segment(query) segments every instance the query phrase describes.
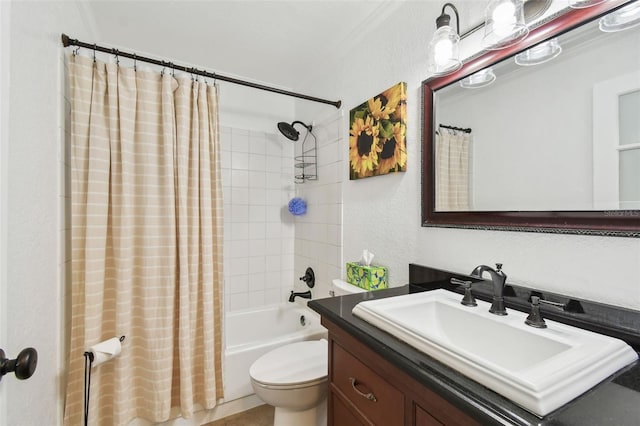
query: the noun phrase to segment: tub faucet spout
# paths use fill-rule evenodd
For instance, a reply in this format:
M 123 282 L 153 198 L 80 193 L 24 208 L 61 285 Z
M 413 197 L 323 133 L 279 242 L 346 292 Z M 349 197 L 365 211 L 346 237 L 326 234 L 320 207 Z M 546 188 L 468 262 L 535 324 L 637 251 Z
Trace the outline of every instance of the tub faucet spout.
M 294 302 L 296 297 L 301 297 L 307 299 L 311 299 L 312 295 L 310 290 L 305 292 L 296 293 L 292 291 L 288 300 L 290 302 Z
M 471 275 L 482 279 L 482 275 L 485 271 L 490 274 L 493 284 L 493 291 L 492 304 L 489 312 L 498 315 L 507 315 L 504 303 L 504 289 L 507 276 L 501 269 L 503 264 L 499 263 L 496 263 L 496 270 L 486 265 L 478 265 L 471 273 Z

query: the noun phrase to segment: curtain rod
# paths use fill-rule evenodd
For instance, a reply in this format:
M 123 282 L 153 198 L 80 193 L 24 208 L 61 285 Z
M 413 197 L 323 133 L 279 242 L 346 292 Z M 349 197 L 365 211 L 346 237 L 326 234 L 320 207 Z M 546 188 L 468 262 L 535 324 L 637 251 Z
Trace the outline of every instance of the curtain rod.
M 447 125 L 439 124 L 439 128 L 440 127 L 453 130 L 460 131 L 467 133 L 471 133 L 473 129 L 469 128 L 463 128 Z
M 298 93 L 267 86 L 246 81 L 190 67 L 174 64 L 176 63 L 151 58 L 118 50 L 118 49 L 105 47 L 80 41 L 72 38 L 63 33 L 61 36 L 62 43 L 64 47 L 75 46 L 128 58 L 137 61 L 145 62 L 189 73 L 194 74 L 253 88 L 306 100 L 316 102 L 332 105 L 339 109 L 341 106 L 341 100 L 335 101 L 331 101 Z

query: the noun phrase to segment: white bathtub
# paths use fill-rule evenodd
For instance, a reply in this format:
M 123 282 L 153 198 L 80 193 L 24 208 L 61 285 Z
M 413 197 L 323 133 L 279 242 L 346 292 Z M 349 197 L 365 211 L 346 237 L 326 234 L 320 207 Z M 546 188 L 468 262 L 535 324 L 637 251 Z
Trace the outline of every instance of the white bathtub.
M 327 337 L 327 330 L 321 326 L 319 314 L 297 303 L 285 303 L 280 305 L 263 308 L 232 312 L 226 315 L 225 332 L 226 346 L 224 364 L 224 398 L 225 402 L 250 395 L 254 393 L 250 383 L 249 370 L 252 363 L 265 353 L 275 348 L 289 343 L 306 340 L 314 340 Z M 304 317 L 304 324 L 301 324 L 301 317 Z

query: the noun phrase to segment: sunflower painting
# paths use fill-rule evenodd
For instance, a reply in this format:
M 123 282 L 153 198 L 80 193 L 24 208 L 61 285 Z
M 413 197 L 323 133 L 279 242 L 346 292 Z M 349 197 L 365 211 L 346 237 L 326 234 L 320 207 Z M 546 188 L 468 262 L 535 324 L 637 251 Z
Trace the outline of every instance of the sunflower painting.
M 406 172 L 407 155 L 406 150 L 406 83 L 401 82 L 363 103 L 350 111 L 349 163 L 351 180 L 397 172 Z

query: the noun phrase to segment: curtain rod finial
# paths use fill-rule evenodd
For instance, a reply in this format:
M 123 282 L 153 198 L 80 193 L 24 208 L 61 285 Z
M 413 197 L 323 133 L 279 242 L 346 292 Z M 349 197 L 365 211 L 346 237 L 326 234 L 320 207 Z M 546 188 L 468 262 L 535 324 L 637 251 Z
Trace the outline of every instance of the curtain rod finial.
M 68 47 L 70 44 L 70 40 L 68 36 L 66 34 L 62 33 L 61 38 L 63 46 L 64 47 Z

